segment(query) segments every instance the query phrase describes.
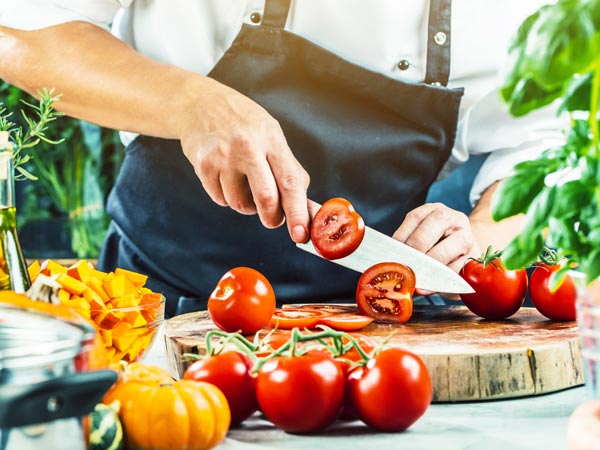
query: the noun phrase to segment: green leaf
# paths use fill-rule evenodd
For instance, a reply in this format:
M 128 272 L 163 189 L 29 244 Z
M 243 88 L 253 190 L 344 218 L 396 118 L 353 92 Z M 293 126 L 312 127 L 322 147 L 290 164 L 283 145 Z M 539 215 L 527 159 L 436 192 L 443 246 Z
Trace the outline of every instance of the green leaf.
M 568 112 L 579 111 L 589 111 L 590 107 L 591 89 L 593 74 L 593 72 L 589 72 L 582 76 L 575 76 L 573 80 L 570 84 L 566 92 L 558 109 L 559 114 L 566 111 Z
M 533 173 L 516 173 L 505 180 L 494 194 L 492 198 L 492 216 L 495 221 L 499 221 L 506 218 L 525 212 L 533 200 L 544 187 L 545 172 L 534 169 Z
M 589 205 L 593 198 L 594 192 L 593 188 L 585 184 L 580 180 L 573 180 L 563 184 L 560 188 L 560 194 L 556 196 L 553 213 L 554 217 L 559 218 L 571 217 L 578 215 L 581 209 L 587 205 Z
M 547 227 L 548 221 L 550 216 L 553 212 L 557 196 L 557 186 L 552 186 L 550 187 L 544 187 L 536 197 L 534 198 L 526 212 L 526 218 L 523 227 L 523 233 L 531 233 L 540 232 Z
M 509 86 L 504 86 L 501 90 L 501 94 L 509 106 L 509 113 L 516 117 L 521 117 L 535 110 L 550 104 L 555 100 L 561 97 L 564 91 L 563 87 L 551 89 L 546 89 L 539 85 L 532 77 L 519 79 L 516 83 Z
M 543 249 L 544 245 L 543 237 L 540 234 L 535 236 L 529 236 L 528 238 L 524 238 L 520 235 L 515 238 L 502 250 L 501 259 L 507 269 L 512 270 L 526 268 L 538 260 L 539 255 Z
M 588 280 L 594 280 L 600 276 L 600 249 L 595 249 L 588 255 L 584 257 L 580 264 L 580 268 L 587 276 Z
M 576 230 L 577 217 L 562 219 L 550 218 L 549 222 L 547 239 L 549 246 L 563 250 L 566 254 L 579 253 L 582 246 Z
M 18 166 L 15 168 L 20 175 L 26 179 L 33 180 L 31 181 L 36 181 L 38 178 L 22 167 L 20 166 Z

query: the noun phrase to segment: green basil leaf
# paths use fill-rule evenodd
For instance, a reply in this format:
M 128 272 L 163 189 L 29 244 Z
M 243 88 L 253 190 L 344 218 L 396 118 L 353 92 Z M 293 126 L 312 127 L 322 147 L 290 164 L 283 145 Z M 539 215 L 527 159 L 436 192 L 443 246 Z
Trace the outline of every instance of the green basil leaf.
M 522 174 L 518 173 L 504 180 L 492 198 L 492 216 L 495 221 L 499 221 L 506 218 L 525 212 L 533 200 L 544 186 L 545 171 L 537 171 L 536 173 L 530 174 L 524 173 Z
M 582 155 L 586 153 L 592 142 L 590 135 L 590 125 L 588 120 L 575 119 L 572 123 L 571 127 L 567 136 L 567 140 L 563 148 L 564 152 L 567 154 L 571 154 Z
M 523 232 L 528 233 L 540 231 L 547 227 L 548 220 L 554 209 L 557 196 L 557 189 L 555 185 L 550 187 L 544 187 L 536 197 L 532 201 L 526 212 L 526 218 L 523 227 Z
M 587 205 L 589 205 L 592 200 L 594 194 L 594 190 L 579 180 L 573 180 L 563 184 L 560 188 L 560 195 L 556 196 L 554 205 L 553 216 L 557 218 L 562 218 L 576 216 Z
M 587 276 L 589 280 L 594 280 L 600 276 L 600 249 L 596 249 L 587 255 L 584 255 L 580 263 L 580 268 Z
M 538 260 L 538 257 L 542 250 L 544 245 L 543 235 L 539 234 L 535 236 L 530 236 L 526 239 L 522 238 L 522 236 L 518 236 L 515 238 L 502 250 L 501 259 L 507 269 L 512 270 L 526 268 Z
M 593 72 L 589 72 L 582 76 L 575 76 L 569 87 L 564 95 L 561 103 L 558 109 L 559 114 L 566 111 L 570 112 L 575 111 L 589 111 L 590 107 L 591 89 L 592 80 L 593 76 Z
M 520 117 L 549 104 L 560 97 L 564 91 L 562 87 L 551 89 L 546 89 L 540 86 L 532 77 L 520 78 L 515 84 L 502 87 L 501 91 L 501 95 L 507 103 L 510 114 L 516 117 Z
M 576 231 L 577 227 L 576 228 L 577 217 L 571 217 L 562 219 L 552 218 L 549 219 L 547 240 L 550 247 L 562 249 L 567 254 L 580 253 L 582 246 L 579 237 Z

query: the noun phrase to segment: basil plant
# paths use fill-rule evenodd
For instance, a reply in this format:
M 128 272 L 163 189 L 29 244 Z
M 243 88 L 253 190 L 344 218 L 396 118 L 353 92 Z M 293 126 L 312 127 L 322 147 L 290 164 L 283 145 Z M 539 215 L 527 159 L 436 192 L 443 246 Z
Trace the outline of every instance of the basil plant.
M 553 4 L 544 6 L 525 20 L 514 37 L 509 50 L 509 69 L 500 92 L 512 115 L 521 116 L 556 101 L 560 102 L 559 113 L 568 113 L 571 119 L 569 128 L 565 132 L 565 143 L 559 147 L 547 149 L 539 158 L 518 164 L 512 176 L 505 180 L 494 196 L 492 207 L 493 219 L 500 220 L 525 212 L 525 221 L 519 235 L 514 238 L 502 252 L 502 259 L 508 268 L 524 268 L 537 261 L 544 248 L 549 247 L 572 262 L 564 270 L 575 265 L 590 281 L 600 276 L 600 140 L 598 111 L 600 95 L 600 0 L 559 0 Z

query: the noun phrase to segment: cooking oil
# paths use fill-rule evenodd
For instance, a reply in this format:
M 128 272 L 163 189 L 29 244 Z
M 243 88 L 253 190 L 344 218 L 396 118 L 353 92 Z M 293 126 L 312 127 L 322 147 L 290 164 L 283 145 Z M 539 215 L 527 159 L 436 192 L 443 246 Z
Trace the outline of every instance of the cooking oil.
M 8 139 L 8 133 L 3 131 L 0 134 L 0 290 L 10 289 L 23 294 L 29 287 L 30 282 L 24 256 L 18 239 L 14 187 L 14 172 L 12 146 Z

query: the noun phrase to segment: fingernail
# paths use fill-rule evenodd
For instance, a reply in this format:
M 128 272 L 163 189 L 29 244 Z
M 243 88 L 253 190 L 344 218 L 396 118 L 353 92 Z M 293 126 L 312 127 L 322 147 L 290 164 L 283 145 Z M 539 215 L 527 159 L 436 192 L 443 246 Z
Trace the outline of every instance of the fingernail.
M 307 237 L 306 229 L 302 226 L 301 225 L 297 225 L 293 227 L 292 232 L 292 239 L 296 242 L 301 243 L 306 241 Z

